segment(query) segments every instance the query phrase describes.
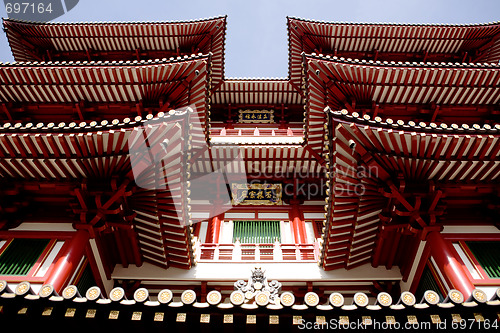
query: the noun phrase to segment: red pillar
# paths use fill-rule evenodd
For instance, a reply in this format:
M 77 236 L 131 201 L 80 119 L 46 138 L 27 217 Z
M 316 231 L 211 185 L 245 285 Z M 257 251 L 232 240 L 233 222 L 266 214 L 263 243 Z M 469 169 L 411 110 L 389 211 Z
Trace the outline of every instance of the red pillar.
M 289 217 L 291 222 L 292 227 L 295 241 L 296 244 L 303 244 L 307 243 L 307 239 L 306 235 L 305 226 L 299 207 L 299 202 L 295 200 L 291 200 L 291 208 L 289 213 Z
M 218 216 L 213 217 L 212 221 L 213 225 L 213 242 L 215 243 L 219 243 L 219 238 L 220 234 L 221 224 L 222 219 L 220 215 Z
M 432 231 L 427 236 L 427 243 L 430 247 L 431 255 L 436 263 L 441 272 L 451 282 L 452 287 L 462 292 L 466 300 L 471 295 L 472 291 L 475 287 L 470 281 L 465 272 L 464 269 L 457 259 L 457 255 L 453 248 L 442 236 L 438 231 Z
M 220 232 L 221 226 L 222 217 L 223 216 L 220 215 L 209 218 L 208 223 L 206 242 L 207 243 L 218 243 L 219 241 Z
M 85 249 L 89 241 L 89 233 L 85 230 L 78 230 L 73 238 L 63 247 L 62 252 L 55 263 L 48 278 L 45 283 L 48 283 L 52 284 L 57 292 L 61 291 L 80 263 L 85 253 Z

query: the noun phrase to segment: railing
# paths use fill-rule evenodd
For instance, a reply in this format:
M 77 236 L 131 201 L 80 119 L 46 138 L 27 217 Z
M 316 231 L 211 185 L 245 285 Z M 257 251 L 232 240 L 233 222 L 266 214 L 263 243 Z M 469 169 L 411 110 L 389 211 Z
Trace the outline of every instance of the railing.
M 196 246 L 196 257 L 198 262 L 249 262 L 262 261 L 285 262 L 317 262 L 319 259 L 319 245 L 316 241 L 314 244 L 282 244 L 278 243 L 270 244 L 242 244 L 238 242 L 231 244 L 207 243 L 200 243 L 198 242 Z
M 274 129 L 260 128 L 256 131 L 255 128 L 249 128 L 229 129 L 223 128 L 225 129 L 219 129 L 213 128 L 211 134 L 213 136 L 303 136 L 303 128 Z

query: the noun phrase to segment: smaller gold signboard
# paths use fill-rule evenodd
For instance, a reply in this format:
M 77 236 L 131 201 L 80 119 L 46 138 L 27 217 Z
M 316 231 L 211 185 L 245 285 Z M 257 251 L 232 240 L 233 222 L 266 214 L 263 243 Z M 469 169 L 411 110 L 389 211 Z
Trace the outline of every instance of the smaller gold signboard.
M 119 313 L 119 311 L 117 310 L 114 310 L 110 311 L 109 315 L 109 319 L 118 319 Z
M 156 312 L 154 316 L 154 321 L 163 321 L 164 319 L 164 313 L 162 312 Z
M 76 310 L 76 308 L 67 308 L 65 315 L 65 317 L 71 318 L 75 316 Z
M 142 317 L 142 312 L 133 312 L 131 320 L 136 321 L 140 321 Z
M 239 118 L 238 122 L 241 123 L 274 123 L 274 110 L 252 110 L 246 109 L 248 110 L 239 110 Z
M 224 314 L 223 321 L 226 324 L 232 324 L 233 322 L 233 315 L 231 314 Z
M 44 308 L 44 309 L 42 313 L 42 316 L 50 316 L 52 314 L 53 308 L 54 307 L 48 307 Z

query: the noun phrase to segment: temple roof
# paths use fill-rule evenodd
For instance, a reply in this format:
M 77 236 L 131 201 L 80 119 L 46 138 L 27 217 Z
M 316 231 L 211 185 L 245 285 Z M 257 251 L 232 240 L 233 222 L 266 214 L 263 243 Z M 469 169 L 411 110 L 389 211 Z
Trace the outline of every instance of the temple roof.
M 311 54 L 315 52 L 349 58 L 380 60 L 439 61 L 466 62 L 498 62 L 500 58 L 500 23 L 472 24 L 409 24 L 324 22 L 307 20 L 298 18 L 288 18 L 289 46 L 289 74 L 292 81 L 296 84 L 300 84 L 301 74 L 301 53 Z
M 364 263 L 377 261 L 375 251 L 377 244 L 381 243 L 380 232 L 386 228 L 407 229 L 411 235 L 436 223 L 435 216 L 442 214 L 437 207 L 437 203 L 450 184 L 466 184 L 470 185 L 496 182 L 500 173 L 499 158 L 500 147 L 497 143 L 499 139 L 498 129 L 490 126 L 455 126 L 431 127 L 424 123 L 383 122 L 380 118 L 373 120 L 368 117 L 362 117 L 356 113 L 351 115 L 345 110 L 332 112 L 327 108 L 328 115 L 333 127 L 328 131 L 331 169 L 330 192 L 327 207 L 327 224 L 324 237 L 324 256 L 322 260 L 324 269 L 347 268 Z M 404 183 L 409 184 L 435 184 L 436 188 L 432 187 L 417 195 L 436 202 L 430 207 L 418 208 L 423 211 L 428 208 L 425 219 L 410 214 L 416 221 L 411 220 L 404 212 L 415 210 L 413 199 L 403 198 Z M 390 199 L 398 196 L 399 205 L 395 211 L 399 217 L 393 219 L 392 211 L 383 212 L 391 203 Z M 453 195 L 449 195 L 446 200 L 452 200 Z
M 324 138 L 324 117 L 323 110 L 327 106 L 337 110 L 346 108 L 352 112 L 360 108 L 371 116 L 396 117 L 395 120 L 411 118 L 416 121 L 423 120 L 440 123 L 445 121 L 449 126 L 452 121 L 462 121 L 471 124 L 477 121 L 488 122 L 495 119 L 495 110 L 500 104 L 500 92 L 498 88 L 500 81 L 500 65 L 492 63 L 473 63 L 469 64 L 389 62 L 354 60 L 328 56 L 304 55 L 304 61 L 307 65 L 307 88 L 309 92 L 307 102 L 308 107 L 305 119 L 307 141 L 319 154 L 322 150 Z
M 500 64 L 470 64 L 430 63 L 374 62 L 315 56 L 305 56 L 309 69 L 309 77 L 330 85 L 332 94 L 330 103 L 333 108 L 341 106 L 350 99 L 355 99 L 356 103 L 401 104 L 421 104 L 425 103 L 446 104 L 471 104 L 475 105 L 488 104 L 498 105 L 500 101 L 500 92 L 497 88 L 500 83 Z M 320 78 L 314 77 L 315 73 Z
M 173 111 L 143 118 L 138 116 L 134 119 L 127 118 L 122 121 L 85 123 L 25 125 L 21 126 L 9 124 L 4 125 L 4 133 L 0 133 L 0 178 L 6 180 L 67 182 L 77 187 L 78 181 L 104 178 L 110 180 L 119 177 L 126 180 L 122 185 L 127 187 L 129 192 L 123 199 L 115 194 L 115 199 L 128 201 L 127 208 L 134 212 L 130 220 L 137 234 L 138 246 L 144 260 L 163 267 L 173 266 L 187 268 L 193 264 L 193 253 L 189 227 L 189 217 L 187 213 L 188 191 L 188 182 L 174 181 L 179 178 L 190 179 L 184 173 L 186 168 L 172 167 L 172 162 L 177 166 L 185 162 L 182 155 L 173 153 L 188 149 L 187 146 L 196 140 L 194 133 L 189 139 L 183 138 L 182 130 L 187 126 L 189 111 Z M 84 205 L 85 197 L 80 194 L 75 194 L 78 198 L 76 206 L 71 206 L 92 218 L 91 210 L 85 207 L 75 208 Z M 169 158 L 159 156 L 166 153 L 158 148 L 164 137 L 169 137 Z M 133 247 L 133 241 L 129 235 L 118 232 L 117 236 L 125 246 Z M 74 226 L 103 228 L 103 226 L 89 225 L 81 221 Z M 151 152 L 157 159 L 165 162 L 160 169 L 156 162 L 151 159 Z M 126 265 L 134 263 L 134 259 L 122 258 L 121 264 Z M 128 225 L 122 221 L 116 224 L 118 230 Z M 86 186 L 76 192 L 86 192 Z M 101 185 L 106 185 L 108 181 L 100 180 Z M 125 182 L 133 179 L 134 183 L 129 185 Z M 147 141 L 143 138 L 147 130 Z M 173 204 L 175 199 L 178 205 Z
M 302 100 L 302 91 L 294 88 L 287 79 L 254 79 L 250 78 L 249 79 L 228 79 L 212 94 L 212 102 L 215 104 L 256 104 L 260 105 L 297 104 L 301 104 Z
M 80 23 L 39 23 L 27 22 L 10 19 L 4 19 L 4 26 L 14 57 L 15 61 L 72 60 L 124 60 L 159 59 L 196 53 L 212 54 L 211 65 L 212 84 L 216 84 L 224 78 L 224 56 L 226 21 L 226 16 L 202 20 L 178 22 L 132 22 L 124 23 L 120 22 Z
M 168 95 L 170 99 L 187 98 L 187 94 L 180 93 L 175 89 L 182 85 L 182 80 L 191 81 L 194 85 L 194 91 L 200 90 L 206 93 L 206 87 L 209 56 L 201 55 L 190 57 L 182 57 L 160 60 L 117 62 L 100 61 L 82 62 L 20 62 L 12 64 L 1 64 L 0 69 L 0 102 L 32 102 L 44 103 L 51 102 L 58 103 L 77 102 L 83 100 L 90 102 L 119 102 L 156 101 L 163 95 Z M 176 101 L 171 103 L 181 106 L 188 102 Z

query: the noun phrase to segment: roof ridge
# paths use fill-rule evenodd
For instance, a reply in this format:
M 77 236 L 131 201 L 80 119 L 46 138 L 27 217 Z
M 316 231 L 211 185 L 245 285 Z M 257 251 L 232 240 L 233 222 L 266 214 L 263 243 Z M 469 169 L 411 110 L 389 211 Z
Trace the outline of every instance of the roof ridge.
M 334 117 L 338 117 L 356 125 L 371 125 L 374 127 L 386 128 L 400 131 L 404 131 L 420 133 L 428 133 L 437 134 L 441 133 L 446 134 L 454 133 L 461 134 L 500 134 L 500 124 L 492 124 L 484 123 L 480 125 L 476 123 L 471 125 L 465 124 L 460 125 L 453 123 L 449 126 L 447 123 L 441 122 L 439 125 L 435 122 L 426 123 L 422 121 L 418 123 L 412 120 L 408 121 L 407 123 L 402 120 L 395 121 L 390 118 L 386 118 L 385 120 L 378 116 L 371 119 L 371 115 L 361 115 L 357 112 L 350 113 L 346 109 L 334 111 L 328 106 L 324 109 L 324 113 L 329 113 Z
M 31 61 L 25 62 L 21 61 L 9 62 L 0 62 L 0 68 L 9 66 L 24 67 L 47 66 L 45 67 L 54 66 L 58 67 L 61 66 L 115 66 L 145 65 L 160 64 L 168 64 L 186 61 L 209 58 L 212 53 L 205 54 L 200 53 L 196 54 L 174 57 L 158 59 L 140 60 L 141 61 L 135 60 L 103 61 L 99 60 L 95 61 Z
M 225 82 L 230 81 L 234 82 L 237 81 L 265 81 L 267 82 L 272 81 L 285 82 L 289 82 L 289 78 L 287 77 L 226 77 L 224 80 Z
M 354 25 L 379 25 L 402 26 L 424 26 L 447 27 L 479 27 L 493 25 L 500 25 L 500 21 L 491 22 L 475 23 L 408 23 L 386 22 L 356 22 L 340 21 L 336 21 L 314 20 L 291 16 L 287 16 L 287 20 L 294 20 L 303 22 L 323 24 Z
M 221 15 L 219 16 L 197 19 L 183 20 L 161 21 L 105 21 L 83 22 L 43 22 L 31 21 L 9 18 L 2 18 L 3 22 L 9 22 L 25 24 L 42 25 L 73 25 L 96 24 L 171 24 L 194 23 L 212 21 L 214 21 L 222 19 L 226 20 L 228 15 Z
M 500 62 L 465 62 L 467 63 L 459 62 L 420 62 L 398 61 L 378 61 L 361 59 L 353 58 L 355 59 L 319 54 L 313 53 L 309 54 L 303 53 L 306 58 L 311 58 L 321 60 L 333 61 L 348 64 L 363 65 L 374 66 L 397 67 L 401 66 L 404 67 L 426 67 L 424 68 L 435 67 L 460 68 L 485 68 L 487 67 L 500 68 Z

